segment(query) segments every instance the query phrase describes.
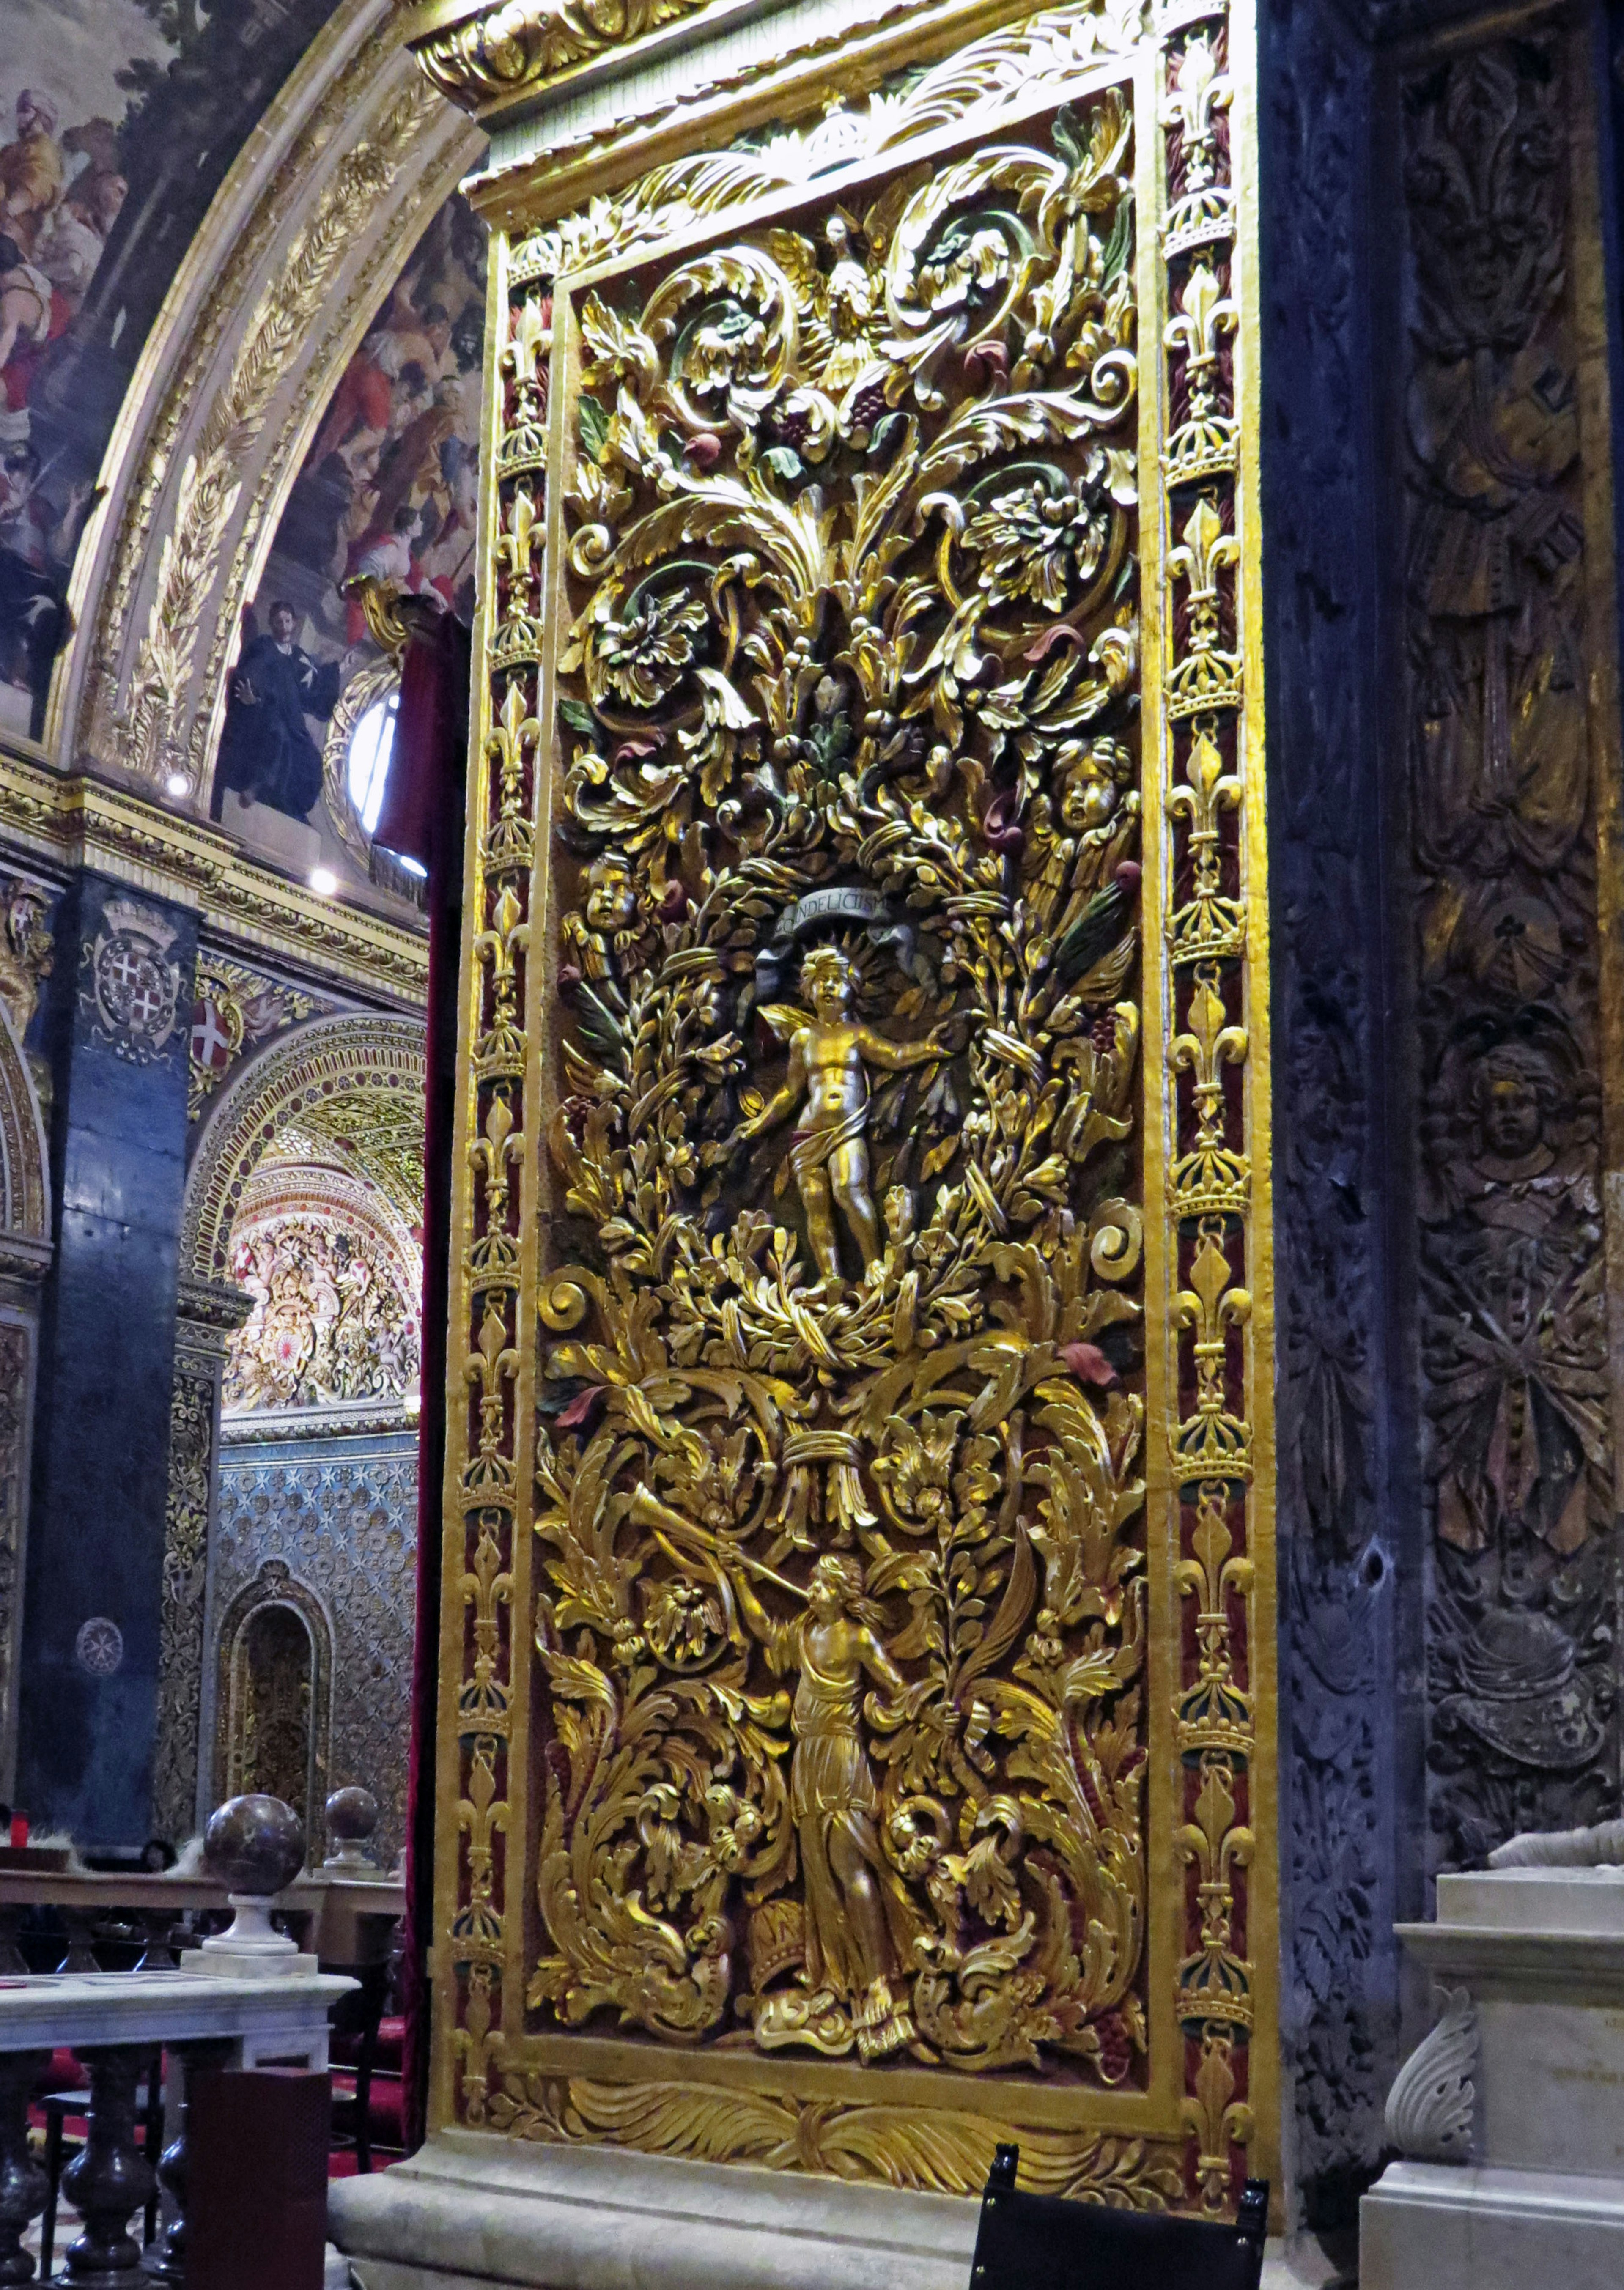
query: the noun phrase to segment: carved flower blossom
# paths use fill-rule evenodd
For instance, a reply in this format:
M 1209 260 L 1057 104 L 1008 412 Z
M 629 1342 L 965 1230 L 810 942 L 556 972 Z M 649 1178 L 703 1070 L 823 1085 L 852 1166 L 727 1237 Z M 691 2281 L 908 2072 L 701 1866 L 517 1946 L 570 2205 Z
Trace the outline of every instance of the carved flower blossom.
M 892 1501 L 903 1523 L 919 1531 L 934 1530 L 950 1510 L 948 1491 L 958 1429 L 959 1416 L 955 1413 L 940 1417 L 925 1416 L 918 1426 L 895 1422 L 890 1429 L 885 1451 L 874 1459 L 873 1470 L 887 1482 Z
M 760 386 L 764 380 L 763 356 L 767 339 L 765 324 L 754 312 L 736 308 L 697 329 L 685 348 L 683 379 L 695 396 L 728 396 L 737 387 Z
M 1002 233 L 994 228 L 953 226 L 943 235 L 933 257 L 920 265 L 919 298 L 935 317 L 963 308 L 972 296 L 984 297 L 1004 284 L 1011 271 L 1010 248 Z
M 650 1645 L 668 1660 L 676 1663 L 699 1660 L 724 1629 L 720 1606 L 714 1594 L 696 1583 L 681 1578 L 658 1585 L 650 1597 L 644 1621 Z
M 1097 572 L 1108 540 L 1112 517 L 1107 502 L 1092 488 L 1052 494 L 1036 484 L 998 496 L 966 523 L 962 546 L 981 558 L 980 585 L 996 598 L 1029 597 L 1049 610 L 1061 609 L 1072 587 L 1085 585 Z
M 652 708 L 673 690 L 694 656 L 694 637 L 706 623 L 706 608 L 701 600 L 675 591 L 663 597 L 646 595 L 637 610 L 620 621 L 606 618 L 598 629 L 594 650 L 599 681 L 606 691 L 641 708 Z

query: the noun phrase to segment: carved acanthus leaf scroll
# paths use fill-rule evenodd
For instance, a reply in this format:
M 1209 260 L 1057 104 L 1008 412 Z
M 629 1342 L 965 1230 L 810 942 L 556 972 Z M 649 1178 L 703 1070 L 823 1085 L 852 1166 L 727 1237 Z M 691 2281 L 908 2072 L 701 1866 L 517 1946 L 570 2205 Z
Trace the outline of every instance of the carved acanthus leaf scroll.
M 704 9 L 708 0 L 501 0 L 476 11 L 458 23 L 411 41 L 420 68 L 439 92 L 468 112 L 486 117 L 535 94 L 573 68 L 612 50 L 628 46 Z
M 1478 2041 L 1476 2010 L 1469 1990 L 1459 1989 L 1443 1992 L 1441 2018 L 1401 2068 L 1388 2098 L 1385 2120 L 1388 2138 L 1402 2156 L 1429 2161 L 1465 2163 L 1471 2159 L 1474 2142 Z
M 968 2190 L 1004 2117 L 1066 2192 L 1228 2207 L 1272 2119 L 1268 1493 L 1267 1246 L 1252 1249 L 1267 996 L 1242 803 L 1257 769 L 1241 537 L 1252 532 L 1234 346 L 1243 305 L 1221 9 L 1188 6 L 1154 32 L 1122 7 L 1045 11 L 846 109 L 671 164 L 499 248 L 505 292 L 468 949 L 471 1021 L 460 1124 L 459 1521 L 447 1536 L 444 1629 L 458 1712 L 442 1751 L 440 2061 L 460 2122 Z M 1169 109 L 1137 156 L 1128 100 L 1099 64 L 1145 39 L 1164 61 Z M 1140 244 L 1130 190 L 1136 164 L 1166 178 L 1169 228 Z M 1140 581 L 1156 582 L 1156 716 L 1141 713 Z M 697 2078 L 631 2068 L 628 2046 L 706 2059 Z
M 572 629 L 559 661 L 568 737 L 561 966 L 565 1096 L 548 1130 L 590 1328 L 547 1348 L 536 1526 L 544 1554 L 537 1627 L 555 1733 L 537 1877 L 545 1937 L 529 2000 L 572 2025 L 602 2012 L 679 2042 L 747 2029 L 758 2047 L 928 2059 L 972 2072 L 1065 2058 L 1111 2085 L 1143 2056 L 1142 1581 L 1136 1148 L 1135 379 L 1125 109 L 1113 94 L 1056 124 L 1052 151 L 1013 141 L 828 215 L 820 231 L 779 227 L 693 259 L 629 300 L 583 297 L 580 456 L 570 505 Z M 524 492 L 507 522 L 508 563 L 530 563 Z
M 984 2186 L 1003 2125 L 880 2103 L 844 2107 L 720 2090 L 707 2094 L 678 2081 L 626 2086 L 533 2076 L 506 2078 L 491 2108 L 492 2124 L 513 2135 L 546 2143 L 611 2143 L 675 2152 L 700 2160 L 747 2159 L 760 2166 L 855 2180 L 874 2177 L 876 2161 L 894 2183 L 923 2192 L 974 2195 Z M 1022 2183 L 1036 2191 L 1142 2210 L 1161 2210 L 1179 2201 L 1182 2180 L 1176 2150 L 1140 2137 L 1083 2138 L 1020 2128 Z

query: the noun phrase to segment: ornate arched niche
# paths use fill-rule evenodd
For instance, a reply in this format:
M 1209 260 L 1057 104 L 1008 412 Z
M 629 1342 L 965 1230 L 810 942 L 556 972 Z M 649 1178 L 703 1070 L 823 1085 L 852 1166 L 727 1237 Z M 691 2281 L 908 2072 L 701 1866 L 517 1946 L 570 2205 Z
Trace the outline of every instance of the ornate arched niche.
M 308 1258 L 331 1260 L 310 1275 L 317 1288 L 336 1267 L 340 1287 L 363 1256 L 377 1287 L 394 1298 L 385 1317 L 410 1367 L 387 1392 L 360 1392 L 354 1421 L 404 1422 L 403 1397 L 415 1384 L 425 1056 L 422 1024 L 406 1018 L 349 1013 L 292 1029 L 238 1072 L 210 1113 L 193 1156 L 182 1208 L 180 1308 L 172 1416 L 170 1490 L 165 1542 L 156 1822 L 163 1835 L 187 1835 L 214 1803 L 228 1719 L 228 1635 L 224 1618 L 211 1619 L 212 1556 L 218 1509 L 221 1401 L 234 1342 L 252 1341 L 264 1330 L 266 1298 L 232 1277 L 242 1238 L 300 1240 Z M 293 1248 L 281 1269 L 296 1276 Z
M 233 1597 L 220 1621 L 215 1701 L 214 1796 L 217 1802 L 250 1790 L 272 1794 L 292 1805 L 305 1824 L 308 1859 L 318 1862 L 324 1852 L 324 1803 L 330 1783 L 334 1632 L 331 1617 L 320 1596 L 279 1560 L 268 1560 L 254 1581 Z
M 262 1158 L 286 1127 L 296 1126 L 327 1141 L 350 1140 L 382 1191 L 404 1209 L 421 1189 L 423 1101 L 426 1080 L 425 1036 L 422 1022 L 404 1017 L 348 1015 L 316 1021 L 282 1035 L 264 1054 L 244 1066 L 210 1114 L 192 1161 L 182 1208 L 181 1263 L 198 1279 L 228 1278 L 232 1234 L 248 1186 Z

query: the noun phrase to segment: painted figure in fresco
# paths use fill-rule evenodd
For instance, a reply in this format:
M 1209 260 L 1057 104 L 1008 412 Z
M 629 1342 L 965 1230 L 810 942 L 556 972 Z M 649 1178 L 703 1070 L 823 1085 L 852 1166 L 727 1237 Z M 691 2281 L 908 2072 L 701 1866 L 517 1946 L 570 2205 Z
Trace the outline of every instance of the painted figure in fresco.
M 319 667 L 293 640 L 295 617 L 291 606 L 279 601 L 271 607 L 269 633 L 255 637 L 244 649 L 233 680 L 215 784 L 215 817 L 227 788 L 234 790 L 248 804 L 261 803 L 292 818 L 305 821 L 322 793 L 323 761 L 305 718 L 330 717 L 340 695 L 340 671 L 336 662 Z
M 793 1990 L 766 1997 L 756 2016 L 756 2041 L 766 2048 L 807 2040 L 832 2052 L 848 2048 L 853 2034 L 864 2059 L 881 2059 L 913 2042 L 916 2034 L 907 2005 L 893 1996 L 892 1984 L 910 1960 L 916 1926 L 906 1892 L 886 1869 L 876 1830 L 881 1800 L 862 1734 L 864 1685 L 870 1680 L 890 1709 L 906 1705 L 909 1689 L 880 1642 L 878 1611 L 865 1598 L 862 1569 L 855 1557 L 827 1553 L 818 1558 L 804 1592 L 748 1561 L 744 1563 L 805 1603 L 804 1613 L 783 1623 L 768 1614 L 742 1571 L 711 1535 L 639 1487 L 632 1516 L 703 1545 L 714 1565 L 726 1570 L 736 1608 L 776 1674 L 797 1679 L 791 1711 L 790 1811 L 800 1850 L 804 1908 L 804 1978 L 811 1997 Z
M 30 694 L 29 709 L 36 713 L 65 623 L 64 595 L 69 562 L 91 489 L 88 484 L 69 488 L 65 504 L 59 508 L 40 489 L 42 472 L 37 452 L 27 443 L 6 449 L 0 460 L 0 685 Z
M 16 99 L 16 140 L 0 148 L 0 227 L 16 242 L 25 259 L 31 254 L 40 226 L 61 196 L 66 179 L 62 158 L 54 137 L 59 119 L 55 104 L 42 90 L 24 88 Z
M 25 259 L 15 239 L 0 234 L 0 370 L 6 368 L 18 347 L 41 343 L 49 333 L 52 311 L 51 282 L 36 266 Z
M 812 1013 L 790 1013 L 789 1067 L 784 1085 L 760 1109 L 740 1124 L 714 1158 L 724 1157 L 738 1146 L 763 1134 L 805 1104 L 790 1144 L 790 1165 L 804 1205 L 813 1256 L 825 1280 L 837 1283 L 843 1278 L 834 1211 L 838 1206 L 858 1247 L 865 1274 L 882 1256 L 879 1225 L 871 1195 L 866 1134 L 869 1101 L 867 1067 L 897 1072 L 947 1055 L 935 1033 L 917 1043 L 898 1045 L 852 1017 L 852 978 L 850 960 L 838 947 L 814 947 L 802 965 L 802 987 Z

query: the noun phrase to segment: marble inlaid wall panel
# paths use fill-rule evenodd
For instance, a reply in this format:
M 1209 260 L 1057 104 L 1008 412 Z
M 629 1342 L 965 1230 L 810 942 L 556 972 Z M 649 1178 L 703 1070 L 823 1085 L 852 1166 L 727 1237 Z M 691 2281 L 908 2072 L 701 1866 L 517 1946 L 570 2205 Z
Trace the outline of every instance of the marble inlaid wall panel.
M 212 1582 L 212 1629 L 270 1563 L 321 1601 L 332 1620 L 333 1634 L 330 1783 L 362 1782 L 376 1793 L 382 1811 L 373 1847 L 382 1866 L 391 1866 L 403 1847 L 413 1621 L 418 1446 L 414 1432 L 354 1437 L 315 1437 L 266 1444 L 228 1443 L 222 1449 Z M 228 1746 L 216 1732 L 215 1770 L 224 1771 Z M 221 1650 L 216 1641 L 209 1649 L 208 1675 L 218 1673 Z

